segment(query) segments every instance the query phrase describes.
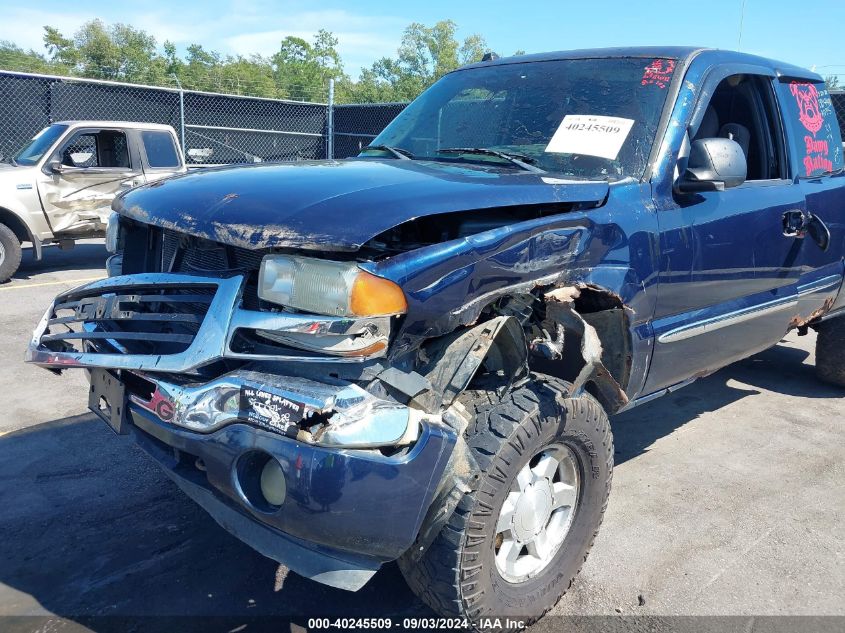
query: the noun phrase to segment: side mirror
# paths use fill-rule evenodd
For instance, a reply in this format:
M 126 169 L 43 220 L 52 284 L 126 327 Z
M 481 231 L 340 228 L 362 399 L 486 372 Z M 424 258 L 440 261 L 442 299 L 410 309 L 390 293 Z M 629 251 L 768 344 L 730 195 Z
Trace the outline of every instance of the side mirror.
M 55 159 L 48 162 L 45 167 L 47 171 L 53 174 L 61 174 L 64 170 L 65 166 L 58 160 Z
M 732 140 L 724 138 L 704 138 L 692 142 L 686 170 L 678 183 L 678 190 L 682 192 L 715 191 L 720 191 L 741 185 L 745 181 L 747 174 L 747 163 L 743 150 L 739 144 Z

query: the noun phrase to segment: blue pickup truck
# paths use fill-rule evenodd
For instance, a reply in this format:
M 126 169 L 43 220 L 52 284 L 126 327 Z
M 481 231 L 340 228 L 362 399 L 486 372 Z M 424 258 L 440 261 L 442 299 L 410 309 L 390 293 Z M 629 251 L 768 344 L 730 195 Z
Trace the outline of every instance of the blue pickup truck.
M 819 378 L 845 387 L 845 293 L 841 292 L 845 246 L 845 179 L 841 133 L 822 77 L 801 68 L 745 54 L 715 50 L 664 47 L 572 51 L 498 59 L 493 56 L 444 76 L 410 105 L 356 158 L 208 170 L 144 185 L 118 197 L 108 232 L 110 277 L 60 294 L 38 323 L 26 359 L 55 372 L 82 367 L 90 374 L 89 406 L 118 433 L 131 435 L 182 489 L 234 535 L 303 576 L 344 589 L 357 590 L 385 563 L 396 559 L 411 588 L 440 615 L 464 618 L 517 615 L 525 625 L 547 612 L 572 584 L 593 542 L 608 502 L 614 454 L 609 416 L 667 393 L 776 343 L 790 330 L 816 329 Z

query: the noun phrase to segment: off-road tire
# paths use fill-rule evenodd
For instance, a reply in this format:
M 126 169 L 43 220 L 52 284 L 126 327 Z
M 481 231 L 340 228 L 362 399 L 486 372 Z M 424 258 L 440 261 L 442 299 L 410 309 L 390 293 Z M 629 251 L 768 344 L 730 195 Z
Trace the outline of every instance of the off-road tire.
M 527 627 L 552 608 L 571 586 L 586 559 L 602 520 L 610 493 L 613 463 L 613 442 L 608 418 L 600 404 L 588 395 L 576 398 L 568 397 L 568 384 L 551 377 L 536 375 L 532 381 L 513 391 L 500 400 L 491 392 L 468 393 L 461 400 L 473 417 L 465 433 L 468 445 L 481 470 L 480 477 L 473 491 L 464 495 L 450 519 L 420 559 L 415 562 L 411 551 L 399 559 L 399 566 L 409 586 L 418 597 L 441 616 L 468 617 L 478 629 L 479 618 L 515 616 Z M 563 443 L 574 452 L 579 463 L 581 486 L 574 519 L 562 545 L 550 563 L 534 577 L 515 585 L 503 579 L 496 568 L 493 547 L 499 510 L 517 473 L 541 449 L 553 442 Z
M 21 261 L 22 253 L 21 244 L 14 232 L 6 225 L 0 224 L 0 251 L 0 283 L 4 283 L 10 279 L 18 269 Z
M 815 355 L 816 359 L 816 375 L 821 380 L 838 386 L 845 387 L 845 317 L 838 317 L 818 324 Z

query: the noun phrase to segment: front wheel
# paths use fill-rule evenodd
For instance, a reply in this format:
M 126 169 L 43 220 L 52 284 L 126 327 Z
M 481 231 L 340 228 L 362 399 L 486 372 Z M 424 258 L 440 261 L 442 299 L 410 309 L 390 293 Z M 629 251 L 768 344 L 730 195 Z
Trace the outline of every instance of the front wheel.
M 610 491 L 613 461 L 613 444 L 608 418 L 599 404 L 591 396 L 569 398 L 566 384 L 553 378 L 541 376 L 498 401 L 487 392 L 474 392 L 464 403 L 475 418 L 467 430 L 467 443 L 482 471 L 477 488 L 463 497 L 452 517 L 417 563 L 409 552 L 398 563 L 411 589 L 440 615 L 467 617 L 478 623 L 479 618 L 515 616 L 527 626 L 551 609 L 569 588 L 587 557 L 602 520 Z
M 14 232 L 6 225 L 0 223 L 0 283 L 4 283 L 10 279 L 12 275 L 16 272 L 21 262 L 22 252 L 21 244 Z

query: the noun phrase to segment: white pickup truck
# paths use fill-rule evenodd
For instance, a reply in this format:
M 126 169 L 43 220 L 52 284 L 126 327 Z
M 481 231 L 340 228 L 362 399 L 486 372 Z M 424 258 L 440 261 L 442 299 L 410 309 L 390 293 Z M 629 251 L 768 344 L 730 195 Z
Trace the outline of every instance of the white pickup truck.
M 35 259 L 41 259 L 43 244 L 56 243 L 63 247 L 70 247 L 76 239 L 102 236 L 105 231 L 113 198 L 119 191 L 186 171 L 175 130 L 168 125 L 115 121 L 66 121 L 54 123 L 41 131 L 7 163 L 0 163 L 0 284 L 6 281 L 19 269 L 22 242 L 32 242 Z

